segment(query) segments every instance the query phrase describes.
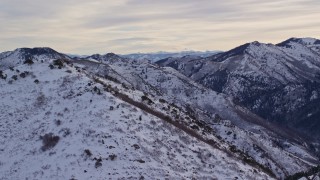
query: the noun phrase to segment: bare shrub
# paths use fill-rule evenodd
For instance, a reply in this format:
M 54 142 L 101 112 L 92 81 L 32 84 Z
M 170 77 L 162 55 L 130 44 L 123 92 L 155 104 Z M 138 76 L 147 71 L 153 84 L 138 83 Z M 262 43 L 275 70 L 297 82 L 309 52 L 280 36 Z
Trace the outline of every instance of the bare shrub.
M 150 105 L 154 103 L 151 99 L 144 95 L 144 96 L 141 97 L 141 100 L 146 102 Z
M 109 155 L 110 160 L 112 160 L 112 161 L 116 159 L 117 155 L 113 154 Z
M 136 161 L 140 163 L 145 163 L 145 161 L 141 159 L 137 160 Z
M 62 136 L 65 137 L 71 134 L 71 132 L 69 128 L 64 128 L 60 130 L 59 133 L 62 133 Z
M 12 79 L 17 80 L 18 78 L 18 76 L 17 75 L 13 75 L 12 78 Z
M 23 64 L 27 64 L 30 65 L 34 64 L 33 60 L 30 58 L 29 58 L 25 60 Z
M 53 65 L 58 66 L 59 70 L 60 69 L 64 66 L 63 60 L 59 59 L 57 59 L 53 61 Z
M 7 78 L 7 75 L 3 73 L 4 72 L 0 70 L 0 78 L 5 79 Z
M 102 161 L 101 157 L 97 159 L 98 158 L 94 158 L 95 161 L 96 159 L 95 168 L 97 168 L 102 166 Z
M 131 146 L 135 148 L 135 150 L 140 149 L 140 146 L 138 144 L 135 144 Z
M 59 136 L 54 136 L 53 133 L 48 133 L 50 134 L 45 134 L 45 135 L 40 137 L 40 139 L 42 139 L 43 146 L 41 148 L 42 151 L 45 151 L 50 149 L 54 147 L 58 142 L 60 138 Z
M 61 124 L 61 120 L 55 120 L 55 124 L 58 126 L 62 125 Z
M 86 155 L 90 157 L 91 155 L 92 157 L 92 154 L 90 150 L 89 149 L 85 149 L 84 151 Z
M 45 95 L 41 92 L 37 98 L 36 97 L 35 105 L 36 107 L 40 107 L 46 104 L 46 99 Z

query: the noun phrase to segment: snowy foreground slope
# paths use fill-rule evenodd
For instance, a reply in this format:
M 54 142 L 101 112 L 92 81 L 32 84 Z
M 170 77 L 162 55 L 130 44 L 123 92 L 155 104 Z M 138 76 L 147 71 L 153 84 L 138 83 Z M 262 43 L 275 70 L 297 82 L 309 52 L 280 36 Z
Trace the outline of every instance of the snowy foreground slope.
M 215 148 L 165 121 L 119 99 L 113 89 L 125 93 L 130 91 L 130 95 L 143 96 L 142 92 L 125 89 L 111 81 L 103 79 L 95 80 L 84 71 L 65 64 L 59 70 L 59 62 L 54 66 L 48 67 L 52 60 L 43 59 L 43 63 L 35 62 L 31 65 L 24 64 L 2 71 L 8 78 L 0 80 L 1 91 L 0 112 L 1 117 L 0 126 L 0 179 L 113 179 L 117 178 L 130 179 L 146 179 L 167 178 L 172 179 L 191 178 L 202 179 L 206 178 L 229 179 L 241 178 L 246 179 L 272 179 L 269 175 L 229 154 L 220 148 Z M 106 91 L 104 86 L 108 87 L 110 92 Z
M 96 55 L 80 60 L 74 60 L 51 49 L 34 48 L 36 49 L 20 49 L 0 54 L 0 150 L 1 155 L 0 164 L 0 179 L 153 179 L 274 179 L 282 179 L 297 172 L 306 171 L 319 163 L 318 159 L 311 153 L 308 142 L 296 135 L 287 136 L 291 133 L 280 133 L 281 129 L 261 126 L 259 118 L 243 107 L 233 104 L 225 95 L 215 92 L 200 85 L 170 68 L 162 68 L 150 63 L 132 61 L 114 54 Z

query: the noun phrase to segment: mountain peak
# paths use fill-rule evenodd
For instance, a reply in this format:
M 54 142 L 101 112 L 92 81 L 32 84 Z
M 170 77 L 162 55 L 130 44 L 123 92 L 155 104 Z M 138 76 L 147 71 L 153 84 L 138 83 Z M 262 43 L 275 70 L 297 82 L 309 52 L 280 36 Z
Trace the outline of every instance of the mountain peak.
M 49 54 L 61 54 L 59 53 L 53 49 L 48 47 L 35 47 L 33 48 L 19 48 L 14 51 L 18 51 L 26 54 L 35 55 Z
M 247 44 L 244 44 L 228 51 L 223 53 L 221 53 L 217 55 L 211 56 L 215 59 L 214 61 L 220 62 L 228 58 L 233 56 L 242 55 L 245 51 L 250 45 L 250 43 L 245 43 Z
M 315 38 L 312 38 L 309 37 L 305 38 L 292 38 L 292 41 L 300 43 L 306 45 L 320 44 L 320 40 L 319 40 Z
M 97 54 L 93 54 L 93 55 L 86 57 L 89 59 L 97 60 L 98 61 L 102 62 L 102 61 L 106 63 L 114 63 L 118 61 L 124 61 L 125 58 L 123 58 L 118 55 L 114 53 L 107 53 L 103 55 Z
M 217 56 L 218 55 L 211 56 L 214 57 L 215 61 L 217 61 L 219 62 L 224 60 L 230 57 L 232 57 L 245 54 L 248 49 L 248 48 L 253 47 L 259 47 L 264 44 L 257 41 L 252 41 L 254 42 L 244 44 L 237 47 L 226 52 L 222 53 L 221 53 Z
M 88 58 L 90 58 L 97 59 L 101 57 L 101 55 L 99 54 L 94 54 L 90 56 L 85 57 Z
M 112 58 L 117 57 L 115 58 L 119 57 L 121 57 L 116 54 L 111 52 L 112 53 L 108 53 L 104 55 L 104 56 L 108 58 Z
M 250 43 L 250 45 L 261 46 L 259 45 L 263 44 L 258 41 L 254 41 Z
M 35 62 L 41 62 L 49 60 L 58 59 L 62 58 L 65 59 L 69 59 L 69 57 L 54 50 L 48 47 L 37 47 L 33 48 L 18 48 L 13 51 L 10 51 L 5 54 L 1 55 L 0 54 L 0 58 L 2 65 L 2 69 L 5 69 L 9 67 L 13 67 L 18 65 L 24 63 L 24 61 L 28 59 L 32 59 Z

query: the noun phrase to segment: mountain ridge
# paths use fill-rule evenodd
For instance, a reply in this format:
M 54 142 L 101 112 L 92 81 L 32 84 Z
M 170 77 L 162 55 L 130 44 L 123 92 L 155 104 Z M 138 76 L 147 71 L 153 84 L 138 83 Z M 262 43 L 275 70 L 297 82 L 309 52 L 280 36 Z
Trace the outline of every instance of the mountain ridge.
M 1 153 L 8 155 L 0 161 L 2 179 L 19 179 L 28 177 L 33 179 L 76 178 L 101 178 L 105 177 L 122 178 L 152 178 L 156 177 L 187 178 L 193 177 L 204 178 L 226 178 L 231 174 L 245 178 L 256 177 L 263 179 L 271 177 L 258 168 L 228 156 L 224 151 L 228 152 L 226 145 L 205 129 L 198 138 L 214 138 L 207 144 L 217 143 L 223 151 L 217 148 L 213 148 L 185 133 L 186 130 L 193 132 L 197 131 L 202 132 L 202 128 L 193 129 L 189 127 L 183 130 L 176 128 L 156 117 L 149 114 L 147 109 L 143 110 L 143 107 L 152 107 L 154 111 L 167 112 L 167 116 L 172 116 L 178 111 L 181 117 L 188 117 L 185 113 L 172 105 L 169 108 L 176 111 L 168 112 L 160 108 L 170 105 L 164 102 L 159 103 L 156 97 L 147 97 L 141 92 L 133 90 L 113 81 L 97 76 L 92 72 L 86 72 L 81 63 L 72 63 L 68 60 L 47 60 L 42 62 L 37 61 L 32 64 L 19 64 L 2 72 L 8 76 L 8 80 L 1 80 L 0 84 L 2 88 L 1 93 L 3 100 L 0 104 L 0 110 L 4 117 L 1 122 Z M 120 99 L 130 98 L 134 99 L 131 104 L 139 103 L 143 106 L 127 104 Z M 223 169 L 225 165 L 233 166 L 237 169 L 244 169 L 240 173 L 229 168 Z M 185 121 L 176 119 L 177 125 L 182 126 Z M 200 169 L 200 175 L 191 169 Z M 29 162 L 33 164 L 31 169 Z M 156 106 L 151 104 L 157 102 Z M 88 61 L 87 63 L 96 63 Z
M 192 140 L 197 143 L 196 147 L 201 149 L 192 151 L 203 152 L 200 147 L 208 147 L 202 143 L 206 141 L 213 146 L 206 149 L 211 153 L 216 152 L 225 159 L 213 166 L 197 163 L 192 167 L 199 168 L 203 174 L 192 175 L 199 178 L 204 177 L 226 178 L 230 174 L 248 178 L 257 177 L 261 179 L 283 178 L 301 171 L 305 171 L 319 163 L 319 159 L 315 156 L 317 145 L 291 131 L 280 133 L 281 128 L 269 126 L 268 122 L 253 113 L 241 103 L 220 92 L 211 90 L 207 84 L 197 81 L 193 72 L 202 73 L 203 68 L 211 68 L 210 63 L 225 63 L 211 61 L 206 58 L 193 59 L 193 55 L 180 58 L 169 58 L 171 63 L 176 63 L 175 69 L 159 66 L 148 61 L 137 61 L 110 53 L 103 55 L 93 55 L 86 58 L 71 58 L 62 54 L 44 55 L 36 51 L 30 54 L 14 54 L 0 58 L 1 72 L 5 79 L 1 79 L 2 95 L 12 92 L 10 96 L 2 96 L 7 100 L 0 103 L 0 108 L 7 119 L 13 122 L 1 121 L 1 128 L 7 127 L 5 132 L 11 137 L 18 135 L 17 144 L 25 149 L 31 148 L 22 144 L 23 134 L 11 133 L 19 130 L 15 126 L 19 127 L 34 123 L 42 130 L 37 132 L 29 142 L 40 149 L 33 150 L 35 157 L 45 157 L 41 151 L 41 141 L 34 137 L 49 138 L 60 138 L 57 147 L 49 148 L 51 153 L 56 152 L 58 157 L 69 155 L 62 151 L 63 147 L 77 149 L 74 155 L 69 154 L 73 162 L 77 161 L 82 164 L 66 176 L 59 176 L 67 178 L 81 173 L 77 168 L 92 172 L 95 178 L 99 178 L 97 171 L 104 173 L 111 173 L 107 170 L 99 170 L 100 164 L 104 167 L 106 162 L 115 158 L 120 164 L 110 177 L 138 177 L 136 173 L 132 172 L 124 163 L 139 169 L 139 174 L 147 178 L 145 163 L 157 164 L 158 168 L 151 170 L 154 177 L 164 176 L 169 166 L 163 165 L 153 156 L 138 154 L 138 158 L 132 153 L 121 153 L 124 148 L 117 148 L 118 146 L 129 148 L 126 144 L 136 143 L 141 150 L 152 149 L 148 153 L 155 152 L 154 148 L 146 143 L 142 137 L 143 146 L 135 142 L 120 140 L 115 137 L 107 140 L 97 134 L 88 137 L 100 143 L 86 147 L 82 145 L 77 148 L 70 144 L 61 146 L 60 142 L 69 143 L 78 140 L 72 138 L 77 137 L 82 141 L 86 142 L 85 134 L 89 131 L 75 128 L 89 120 L 96 127 L 109 127 L 111 122 L 114 129 L 123 129 L 116 134 L 123 137 L 128 135 L 123 127 L 135 129 L 140 131 L 130 131 L 137 138 L 142 133 L 157 144 L 156 133 L 156 124 L 162 124 L 167 120 L 175 125 L 161 126 L 161 131 L 168 133 L 183 132 L 185 137 L 192 138 L 192 133 L 199 138 Z M 17 165 L 11 164 L 9 159 L 5 159 L 0 165 L 6 168 L 1 174 L 14 178 L 22 177 L 26 171 L 28 177 L 44 178 L 54 177 L 53 172 L 38 169 L 38 175 L 34 176 L 31 171 L 25 169 L 26 163 L 20 159 L 16 159 Z M 47 109 L 43 112 L 53 111 L 52 115 L 40 113 L 39 117 L 31 115 L 33 111 L 28 103 L 33 101 L 40 103 L 40 109 Z M 120 144 L 115 146 L 118 151 L 103 152 L 100 148 L 104 147 L 101 139 L 108 144 L 114 139 Z M 190 178 L 191 174 L 187 171 L 179 169 L 179 172 L 174 169 L 169 171 L 172 178 Z M 46 125 L 56 121 L 61 122 L 72 131 L 72 136 L 64 137 L 59 125 Z M 17 149 L 5 139 L 1 139 L 4 144 L 10 144 L 4 152 L 9 155 Z M 181 61 L 186 61 L 192 70 L 184 69 L 190 76 L 183 76 Z M 221 171 L 221 176 L 214 176 L 215 169 L 222 169 L 228 164 L 230 168 Z M 70 104 L 67 111 L 62 109 L 56 110 L 58 104 Z M 180 156 L 177 149 L 164 137 L 163 141 L 176 151 L 176 156 Z M 183 141 L 178 140 L 174 142 L 184 146 L 183 151 L 189 152 L 188 147 Z M 74 117 L 81 118 L 76 112 L 78 108 L 82 108 L 82 118 L 79 122 Z M 16 102 L 23 98 L 26 103 L 9 103 L 8 97 Z M 57 168 L 68 162 L 64 160 L 56 165 L 49 163 L 53 167 Z M 15 168 L 23 168 L 23 172 L 17 172 L 9 175 Z M 234 172 L 233 168 L 245 169 L 244 173 Z M 119 175 L 121 167 L 128 170 L 125 174 Z M 34 63 L 24 64 L 28 56 Z M 108 120 L 95 124 L 96 118 Z M 36 130 L 31 127 L 24 129 L 29 133 Z M 133 162 L 129 161 L 124 155 L 135 158 Z M 3 63 L 11 62 L 11 66 L 2 66 Z M 215 162 L 214 158 L 210 158 L 206 163 Z M 163 158 L 162 162 L 174 163 Z M 28 158 L 34 158 L 29 154 L 24 154 Z M 105 113 L 112 113 L 112 119 Z M 94 157 L 86 157 L 90 152 Z M 228 70 L 235 68 L 228 65 Z M 156 123 L 150 124 L 145 119 Z M 112 129 L 107 128 L 110 132 L 116 132 Z M 56 104 L 55 98 L 61 103 Z M 261 46 L 256 43 L 251 46 Z M 26 95 L 20 92 L 24 89 Z M 13 113 L 21 110 L 20 114 Z M 45 120 L 48 115 L 50 121 Z M 50 88 L 53 94 L 48 93 Z M 162 149 L 163 154 L 168 153 Z M 117 105 L 119 101 L 119 111 Z M 137 162 L 142 164 L 132 164 Z M 251 173 L 255 171 L 259 174 Z
M 259 115 L 270 120 L 282 118 L 286 114 L 294 109 L 304 108 L 302 103 L 307 106 L 307 102 L 316 97 L 320 74 L 320 56 L 314 49 L 314 44 L 319 41 L 315 39 L 291 38 L 277 45 L 260 43 L 255 42 L 245 44 L 229 51 L 211 57 L 187 61 L 177 58 L 173 61 L 162 60 L 158 64 L 172 67 L 203 85 L 219 92 L 222 92 L 240 100 L 240 103 Z M 284 98 L 293 96 L 287 93 L 303 93 L 305 90 L 308 97 L 303 97 L 305 102 L 296 102 L 299 100 L 291 99 L 284 100 Z M 278 113 L 275 108 L 283 108 L 281 117 L 276 117 Z M 268 101 L 267 96 L 272 97 L 277 97 L 283 100 L 276 100 Z M 288 105 L 280 102 L 288 101 Z M 287 96 L 281 95 L 283 91 Z M 262 107 L 265 103 L 270 105 Z M 303 113 L 307 116 L 309 113 Z M 267 93 L 275 93 L 273 95 Z M 315 118 L 314 122 L 318 122 Z M 274 113 L 273 115 L 267 115 Z

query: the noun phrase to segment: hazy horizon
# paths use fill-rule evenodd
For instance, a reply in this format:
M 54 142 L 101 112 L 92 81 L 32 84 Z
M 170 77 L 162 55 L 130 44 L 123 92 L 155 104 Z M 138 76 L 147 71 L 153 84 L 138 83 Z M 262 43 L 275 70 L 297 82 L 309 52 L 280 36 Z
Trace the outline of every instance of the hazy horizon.
M 255 41 L 266 43 L 278 43 L 292 37 L 308 37 L 319 38 L 320 1 L 312 0 L 273 0 L 266 2 L 255 0 L 231 0 L 227 1 L 209 0 L 194 1 L 188 0 L 167 1 L 137 0 L 121 0 L 113 2 L 102 0 L 87 1 L 83 0 L 66 0 L 46 1 L 34 0 L 30 1 L 22 0 L 1 0 L 0 5 L 0 38 L 1 42 L 0 52 L 22 47 L 50 47 L 60 52 L 75 54 L 89 54 L 111 52 L 120 54 L 156 52 L 160 51 L 173 52 L 194 50 L 195 51 L 218 50 L 225 51 L 245 43 Z

